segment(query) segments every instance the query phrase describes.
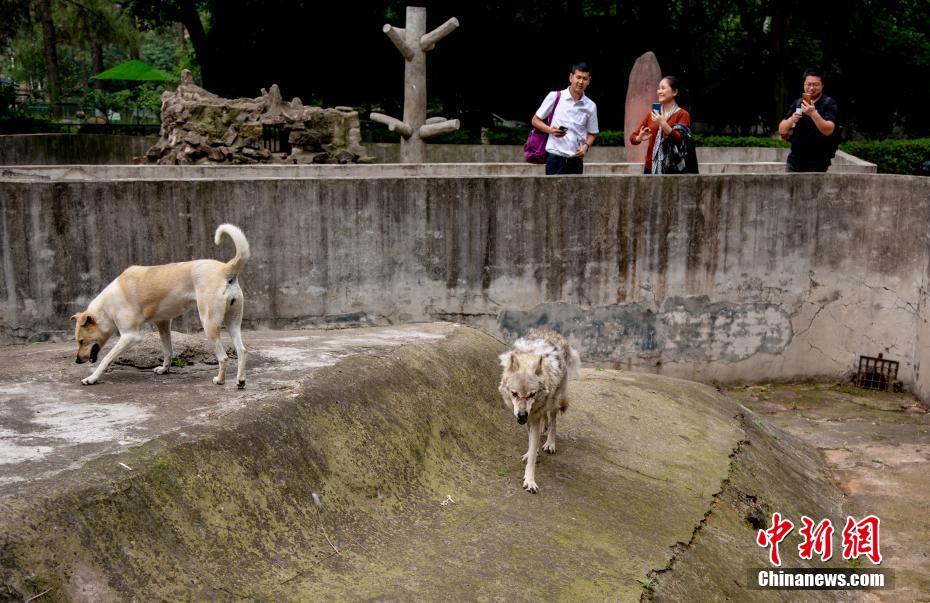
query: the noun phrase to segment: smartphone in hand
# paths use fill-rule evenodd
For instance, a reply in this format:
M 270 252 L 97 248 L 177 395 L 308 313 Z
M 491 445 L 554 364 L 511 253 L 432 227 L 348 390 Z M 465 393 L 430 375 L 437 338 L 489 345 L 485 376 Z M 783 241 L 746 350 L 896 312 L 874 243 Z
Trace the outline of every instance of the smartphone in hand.
M 652 111 L 659 112 L 661 112 L 661 104 L 659 103 L 652 103 L 651 107 Z
M 807 93 L 803 93 L 802 95 L 802 99 L 805 103 L 810 104 L 811 104 L 811 94 Z

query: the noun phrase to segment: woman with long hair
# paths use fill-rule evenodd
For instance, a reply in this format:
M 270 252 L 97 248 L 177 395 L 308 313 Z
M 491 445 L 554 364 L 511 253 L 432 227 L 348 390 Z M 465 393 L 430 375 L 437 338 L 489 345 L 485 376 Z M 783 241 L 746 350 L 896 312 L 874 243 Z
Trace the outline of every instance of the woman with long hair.
M 679 124 L 686 127 L 687 136 L 690 136 L 691 119 L 689 112 L 679 106 L 677 100 L 679 92 L 679 80 L 674 76 L 665 76 L 660 81 L 657 91 L 657 97 L 658 103 L 654 103 L 651 110 L 643 120 L 638 128 L 630 133 L 629 139 L 632 144 L 636 145 L 648 141 L 647 150 L 644 167 L 644 174 L 662 173 L 662 140 L 671 137 L 680 141 L 685 134 L 682 129 L 673 127 Z

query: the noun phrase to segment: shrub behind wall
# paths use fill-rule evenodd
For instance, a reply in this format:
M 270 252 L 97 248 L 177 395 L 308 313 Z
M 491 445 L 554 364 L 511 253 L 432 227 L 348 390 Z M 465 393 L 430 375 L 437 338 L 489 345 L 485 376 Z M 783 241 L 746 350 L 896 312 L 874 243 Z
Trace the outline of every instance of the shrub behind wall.
M 859 158 L 877 164 L 879 173 L 927 175 L 920 170 L 921 163 L 930 161 L 930 138 L 906 140 L 852 141 L 844 143 L 840 146 L 842 150 Z

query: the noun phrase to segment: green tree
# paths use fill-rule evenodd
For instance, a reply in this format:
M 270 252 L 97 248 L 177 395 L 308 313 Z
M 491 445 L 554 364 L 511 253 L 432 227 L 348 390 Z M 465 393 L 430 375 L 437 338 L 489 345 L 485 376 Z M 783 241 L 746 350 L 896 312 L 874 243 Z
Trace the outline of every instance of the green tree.
M 124 5 L 144 28 L 152 30 L 165 28 L 172 23 L 181 23 L 187 31 L 201 70 L 202 81 L 205 87 L 213 89 L 219 84 L 214 75 L 214 68 L 211 45 L 205 24 L 222 0 L 125 0 Z
M 105 68 L 105 50 L 107 46 L 118 47 L 131 58 L 138 58 L 142 35 L 133 26 L 127 14 L 116 5 L 106 0 L 58 0 L 55 12 L 56 27 L 60 43 L 85 52 L 90 56 L 89 70 L 82 70 L 77 84 L 81 88 L 90 75 L 102 72 Z M 93 86 L 98 89 L 103 89 L 103 82 L 94 81 Z
M 0 48 L 8 47 L 17 33 L 19 31 L 27 26 L 29 19 L 29 12 L 27 3 L 20 0 L 0 0 L 0 14 L 4 15 L 0 22 Z
M 61 97 L 61 87 L 59 73 L 57 35 L 52 14 L 52 5 L 51 0 L 35 0 L 34 8 L 36 17 L 41 27 L 43 44 L 43 49 L 50 102 L 50 107 L 53 116 L 57 116 L 57 107 Z
M 436 0 L 422 0 L 430 28 L 455 15 L 462 26 L 429 56 L 429 98 L 440 114 L 462 117 L 466 128 L 484 124 L 490 113 L 527 121 L 545 92 L 565 85 L 567 66 L 579 58 L 591 61 L 595 70 L 590 93 L 598 101 L 603 129 L 620 129 L 629 71 L 634 59 L 649 49 L 656 53 L 665 72 L 680 76 L 688 94 L 682 95 L 701 131 L 729 134 L 770 133 L 799 89 L 801 73 L 810 66 L 826 70 L 827 93 L 840 103 L 840 123 L 860 134 L 871 137 L 927 134 L 930 126 L 922 115 L 924 84 L 930 74 L 930 13 L 926 0 L 822 0 L 666 0 L 502 0 L 454 5 Z M 134 20 L 116 19 L 114 29 L 150 29 L 138 42 L 109 36 L 92 17 L 96 13 L 118 14 L 117 6 L 100 0 L 29 0 L 31 19 L 28 28 L 3 23 L 0 32 L 16 30 L 17 67 L 50 84 L 55 78 L 66 93 L 89 52 L 93 65 L 105 64 L 134 51 L 166 70 L 200 66 L 203 86 L 223 96 L 252 96 L 276 82 L 284 93 L 333 105 L 380 106 L 389 112 L 402 102 L 403 63 L 380 30 L 385 21 L 403 27 L 406 3 L 398 0 L 321 2 L 306 0 L 126 0 L 120 5 Z M 54 28 L 44 28 L 42 5 L 50 6 Z M 0 6 L 24 4 L 24 0 L 0 0 Z M 46 43 L 46 31 L 57 34 L 56 44 Z

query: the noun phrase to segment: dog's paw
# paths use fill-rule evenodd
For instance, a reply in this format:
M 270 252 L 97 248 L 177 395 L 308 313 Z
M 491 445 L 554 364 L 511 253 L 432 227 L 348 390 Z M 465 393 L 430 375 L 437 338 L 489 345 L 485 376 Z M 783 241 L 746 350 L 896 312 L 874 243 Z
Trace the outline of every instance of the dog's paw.
M 523 487 L 527 492 L 532 493 L 538 493 L 539 488 L 537 484 L 534 479 L 525 478 L 523 482 Z
M 169 370 L 170 369 L 166 366 L 159 366 L 154 368 L 154 372 L 159 375 L 166 374 Z
M 528 452 L 521 456 L 521 459 L 524 464 L 525 463 L 528 461 L 529 455 L 530 453 Z
M 237 382 L 237 389 L 241 389 L 240 390 L 245 388 L 246 381 L 244 380 L 242 380 Z
M 97 378 L 93 376 L 89 376 L 89 377 L 82 379 L 81 382 L 84 385 L 92 385 L 96 383 L 97 382 Z
M 556 451 L 556 445 L 553 441 L 553 443 L 546 442 L 543 446 L 543 450 L 549 454 L 554 454 Z
M 220 379 L 219 377 L 214 377 L 213 379 L 213 383 L 217 385 L 223 385 L 225 381 L 224 379 Z

